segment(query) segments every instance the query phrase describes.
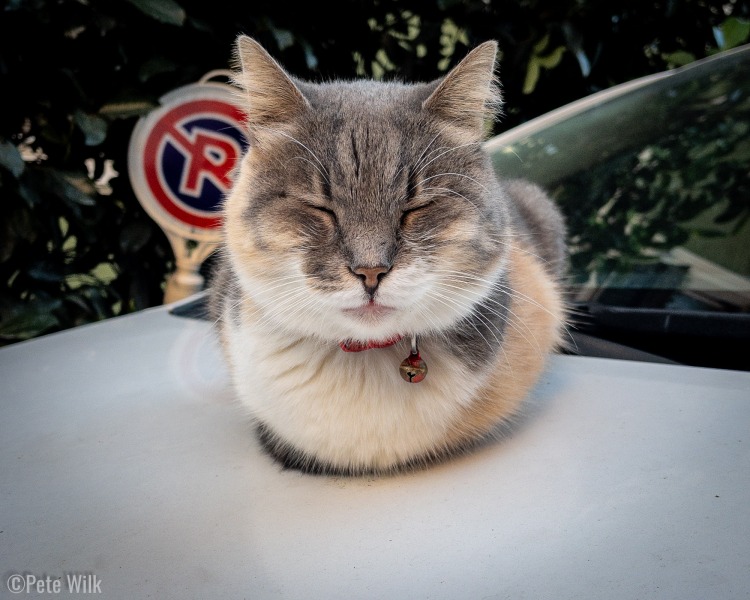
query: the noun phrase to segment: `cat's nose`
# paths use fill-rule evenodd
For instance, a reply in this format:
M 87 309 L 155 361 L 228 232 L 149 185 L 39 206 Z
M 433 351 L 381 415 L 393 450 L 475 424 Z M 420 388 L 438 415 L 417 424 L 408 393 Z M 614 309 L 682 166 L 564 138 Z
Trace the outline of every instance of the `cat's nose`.
M 390 270 L 390 266 L 380 265 L 382 266 L 368 267 L 362 267 L 352 268 L 352 272 L 358 276 L 361 279 L 367 293 L 372 296 L 375 292 L 383 276 Z

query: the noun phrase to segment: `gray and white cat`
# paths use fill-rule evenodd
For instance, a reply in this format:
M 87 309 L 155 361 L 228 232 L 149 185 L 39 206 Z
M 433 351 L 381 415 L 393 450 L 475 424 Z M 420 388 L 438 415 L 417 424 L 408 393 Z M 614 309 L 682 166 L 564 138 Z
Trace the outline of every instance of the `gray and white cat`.
M 224 207 L 225 239 L 211 288 L 212 308 L 237 394 L 254 421 L 265 448 L 284 465 L 308 471 L 345 474 L 386 473 L 425 465 L 470 449 L 514 415 L 542 371 L 547 355 L 559 347 L 566 316 L 559 284 L 566 265 L 563 218 L 541 189 L 523 181 L 499 181 L 482 146 L 488 120 L 494 118 L 500 99 L 495 77 L 496 42 L 476 46 L 447 76 L 429 83 L 411 84 L 369 81 L 312 83 L 293 78 L 253 39 L 240 35 L 236 47 L 238 100 L 247 117 L 248 152 L 242 159 Z

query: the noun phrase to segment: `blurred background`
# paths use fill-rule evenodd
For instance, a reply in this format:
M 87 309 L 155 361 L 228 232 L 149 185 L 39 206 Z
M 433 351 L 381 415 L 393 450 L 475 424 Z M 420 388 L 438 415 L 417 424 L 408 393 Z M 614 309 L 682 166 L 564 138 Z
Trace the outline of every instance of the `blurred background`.
M 138 120 L 159 105 L 159 98 L 173 89 L 198 81 L 208 72 L 229 67 L 234 41 L 240 32 L 257 38 L 293 75 L 312 80 L 364 77 L 424 81 L 441 76 L 478 43 L 492 38 L 500 42 L 499 70 L 505 101 L 504 113 L 492 133 L 499 133 L 567 103 L 619 83 L 684 64 L 747 42 L 750 35 L 750 0 L 610 0 L 407 0 L 302 2 L 162 0 L 5 0 L 0 18 L 0 272 L 0 345 L 162 304 L 166 277 L 175 269 L 173 253 L 165 235 L 140 206 L 128 178 L 127 157 L 129 139 Z

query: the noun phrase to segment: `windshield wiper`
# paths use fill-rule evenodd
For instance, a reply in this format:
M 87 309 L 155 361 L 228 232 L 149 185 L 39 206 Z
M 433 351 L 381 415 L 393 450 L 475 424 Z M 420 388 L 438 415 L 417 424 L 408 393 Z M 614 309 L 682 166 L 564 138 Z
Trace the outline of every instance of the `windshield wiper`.
M 620 329 L 625 329 L 632 332 L 671 334 L 728 339 L 726 338 L 750 340 L 750 313 L 732 313 L 694 310 L 629 307 L 607 305 L 593 302 L 584 304 L 584 310 L 600 325 Z
M 658 308 L 631 307 L 605 304 L 597 302 L 582 302 L 575 305 L 574 328 L 581 333 L 629 347 L 683 364 L 750 371 L 750 353 L 747 348 L 750 343 L 750 313 Z

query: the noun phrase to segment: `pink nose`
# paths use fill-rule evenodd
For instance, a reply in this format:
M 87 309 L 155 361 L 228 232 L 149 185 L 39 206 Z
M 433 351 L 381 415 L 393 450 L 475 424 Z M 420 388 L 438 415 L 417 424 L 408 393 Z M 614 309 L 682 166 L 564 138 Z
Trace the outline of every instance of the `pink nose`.
M 391 269 L 385 266 L 378 266 L 374 267 L 358 267 L 351 270 L 361 279 L 366 290 L 370 294 L 374 293 L 379 284 L 382 277 L 384 275 Z

